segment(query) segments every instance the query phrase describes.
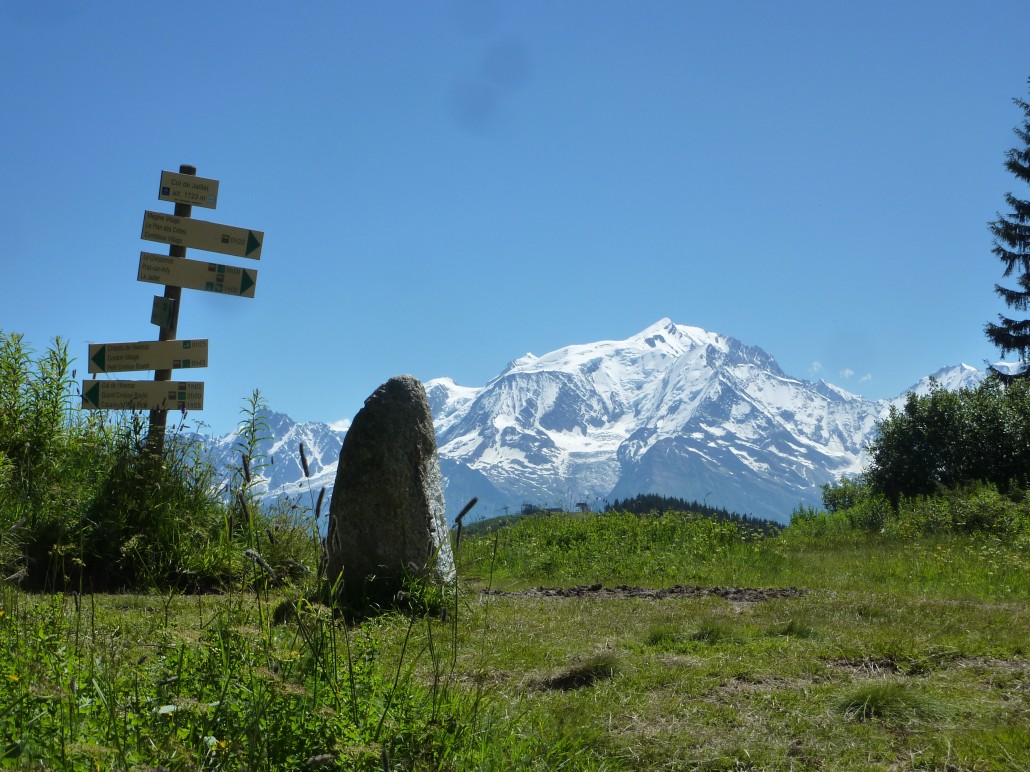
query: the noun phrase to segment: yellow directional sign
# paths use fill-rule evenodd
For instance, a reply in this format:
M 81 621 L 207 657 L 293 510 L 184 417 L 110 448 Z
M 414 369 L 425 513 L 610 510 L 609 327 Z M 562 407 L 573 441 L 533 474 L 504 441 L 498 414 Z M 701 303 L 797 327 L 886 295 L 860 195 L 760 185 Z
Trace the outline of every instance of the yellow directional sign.
M 84 380 L 82 384 L 82 409 L 133 410 L 203 410 L 204 382 Z
M 141 235 L 141 239 L 259 260 L 264 236 L 263 232 L 199 220 L 150 211 L 145 211 L 143 226 Z
M 145 341 L 122 343 L 89 344 L 88 373 L 109 373 L 133 371 L 198 368 L 207 366 L 208 339 L 191 340 Z
M 145 252 L 141 252 L 138 275 L 138 280 L 141 281 L 244 297 L 254 297 L 258 271 Z
M 158 198 L 161 200 L 193 205 L 212 209 L 216 208 L 219 182 L 216 180 L 162 170 Z

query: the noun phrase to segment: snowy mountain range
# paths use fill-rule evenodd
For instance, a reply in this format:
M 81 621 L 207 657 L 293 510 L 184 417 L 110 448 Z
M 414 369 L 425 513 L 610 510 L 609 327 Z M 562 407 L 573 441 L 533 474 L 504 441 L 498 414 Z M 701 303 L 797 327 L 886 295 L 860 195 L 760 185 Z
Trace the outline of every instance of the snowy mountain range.
M 484 387 L 464 387 L 445 377 L 425 383 L 435 423 L 449 515 L 453 517 L 472 495 L 481 501 L 473 513 L 482 517 L 518 510 L 524 503 L 570 510 L 582 502 L 597 510 L 606 502 L 649 492 L 700 501 L 734 511 L 786 521 L 797 504 L 819 505 L 823 484 L 860 471 L 867 461 L 863 451 L 880 419 L 904 399 L 870 401 L 823 381 L 814 383 L 786 375 L 767 352 L 726 336 L 663 319 L 629 339 L 569 346 L 539 357 L 529 354 L 513 361 Z M 262 471 L 266 496 L 286 496 L 310 507 L 323 484 L 331 489 L 344 432 L 320 423 L 296 423 L 283 413 L 267 413 L 270 438 L 261 448 L 271 461 Z M 909 389 L 925 394 L 932 378 L 949 390 L 976 385 L 985 373 L 965 364 L 941 369 Z M 209 440 L 217 460 L 236 464 L 236 434 Z M 298 448 L 303 442 L 311 477 L 304 478 Z

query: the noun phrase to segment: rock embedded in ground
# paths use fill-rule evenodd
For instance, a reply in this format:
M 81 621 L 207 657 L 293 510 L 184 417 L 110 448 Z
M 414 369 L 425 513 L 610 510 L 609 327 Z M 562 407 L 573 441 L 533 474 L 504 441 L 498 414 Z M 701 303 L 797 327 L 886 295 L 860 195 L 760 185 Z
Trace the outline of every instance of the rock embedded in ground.
M 406 575 L 445 581 L 454 577 L 454 567 L 446 520 L 442 479 L 431 412 L 423 385 L 414 376 L 404 375 L 392 378 L 373 392 L 352 422 L 341 449 L 337 474 L 329 511 L 326 560 L 327 578 L 331 585 L 343 573 L 342 595 L 351 598 L 365 598 L 379 601 L 392 596 L 400 588 Z

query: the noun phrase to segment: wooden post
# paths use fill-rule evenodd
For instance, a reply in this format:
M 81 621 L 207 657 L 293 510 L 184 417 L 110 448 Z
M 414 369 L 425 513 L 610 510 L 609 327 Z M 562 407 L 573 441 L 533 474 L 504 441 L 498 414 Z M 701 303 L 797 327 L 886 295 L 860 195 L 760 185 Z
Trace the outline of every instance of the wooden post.
M 158 459 L 163 458 L 164 443 L 168 410 L 150 410 L 147 443 L 150 450 Z M 182 291 L 181 287 L 165 285 L 164 298 L 172 303 L 169 325 L 160 327 L 159 341 L 176 340 L 177 327 Z M 176 203 L 174 207 L 174 217 L 190 217 L 192 212 L 192 204 Z M 168 381 L 172 379 L 172 369 L 155 370 L 154 381 Z M 182 258 L 186 256 L 186 247 L 177 245 L 169 245 L 169 256 Z M 196 166 L 184 164 L 179 167 L 179 173 L 187 175 L 196 175 Z

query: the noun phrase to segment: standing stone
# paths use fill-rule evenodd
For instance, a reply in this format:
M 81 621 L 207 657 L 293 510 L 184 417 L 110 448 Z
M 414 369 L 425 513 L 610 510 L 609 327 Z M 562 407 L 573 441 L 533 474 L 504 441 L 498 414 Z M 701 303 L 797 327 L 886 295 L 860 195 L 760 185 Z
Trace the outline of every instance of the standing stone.
M 333 583 L 343 573 L 342 593 L 350 598 L 364 598 L 381 601 L 395 594 L 404 575 L 427 576 L 437 579 L 452 579 L 455 573 L 447 526 L 442 479 L 431 412 L 423 385 L 411 375 L 402 375 L 392 378 L 375 390 L 355 417 L 343 442 L 329 513 L 326 562 L 328 582 Z

